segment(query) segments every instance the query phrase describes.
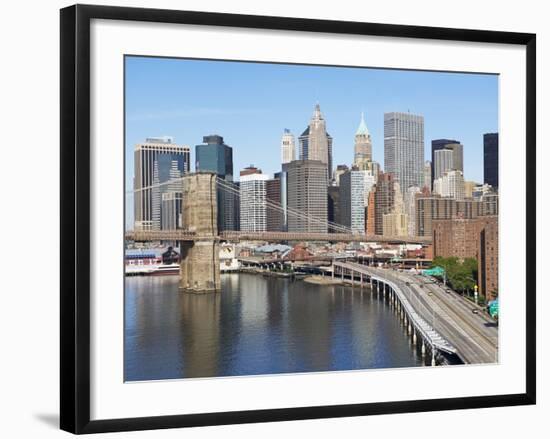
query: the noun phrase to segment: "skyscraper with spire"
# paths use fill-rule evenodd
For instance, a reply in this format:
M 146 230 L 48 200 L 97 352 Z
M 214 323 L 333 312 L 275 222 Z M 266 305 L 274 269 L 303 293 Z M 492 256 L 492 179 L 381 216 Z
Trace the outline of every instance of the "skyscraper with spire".
M 360 123 L 355 135 L 354 156 L 354 165 L 361 169 L 364 169 L 366 164 L 367 163 L 372 161 L 372 145 L 371 136 L 368 129 L 364 119 L 364 114 L 362 111 Z
M 321 112 L 319 103 L 316 103 L 313 115 L 308 126 L 299 138 L 299 160 L 320 160 L 327 168 L 327 176 L 330 177 L 332 173 L 332 138 L 326 130 L 326 122 Z

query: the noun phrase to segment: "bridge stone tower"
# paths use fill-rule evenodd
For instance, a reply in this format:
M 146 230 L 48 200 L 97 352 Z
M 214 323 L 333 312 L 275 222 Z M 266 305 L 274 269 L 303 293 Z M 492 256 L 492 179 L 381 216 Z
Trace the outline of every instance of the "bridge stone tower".
M 217 223 L 216 176 L 214 173 L 200 172 L 184 175 L 183 180 L 182 221 L 184 229 L 194 232 L 198 238 L 194 241 L 183 241 L 181 245 L 180 280 L 180 290 L 189 293 L 200 293 L 221 292 L 220 277 L 219 250 Z

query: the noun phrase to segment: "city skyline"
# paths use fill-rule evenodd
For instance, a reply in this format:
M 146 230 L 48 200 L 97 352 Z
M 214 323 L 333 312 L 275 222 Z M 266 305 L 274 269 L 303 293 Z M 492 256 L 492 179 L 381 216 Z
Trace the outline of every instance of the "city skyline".
M 376 299 L 376 315 L 393 310 L 408 345 L 399 358 L 392 358 L 389 367 L 492 363 L 498 361 L 498 188 L 486 183 L 498 181 L 498 134 L 485 134 L 498 130 L 498 78 L 459 74 L 206 61 L 138 59 L 127 78 L 126 129 L 127 186 L 132 164 L 136 219 L 125 232 L 125 276 L 179 276 L 169 284 L 128 279 L 125 283 L 129 295 L 154 294 L 153 300 L 186 296 L 186 301 L 204 296 L 171 327 L 191 343 L 168 342 L 166 352 L 178 352 L 172 371 L 154 365 L 144 375 L 134 364 L 146 363 L 150 350 L 140 343 L 130 349 L 137 355 L 126 364 L 125 375 L 128 380 L 332 370 L 315 359 L 304 366 L 271 352 L 260 356 L 254 347 L 255 331 L 243 341 L 238 316 L 258 316 L 265 322 L 263 309 L 274 309 L 278 316 L 268 318 L 278 334 L 285 332 L 292 313 L 317 322 L 334 313 L 319 300 L 351 285 L 360 289 L 359 303 L 363 300 L 363 290 L 370 291 L 369 303 Z M 235 355 L 220 356 L 215 337 L 224 333 L 223 344 L 233 350 L 244 343 L 253 355 L 244 362 L 250 369 L 232 363 Z M 312 302 L 286 307 L 288 286 L 298 283 L 301 298 L 312 283 Z M 345 369 L 384 367 L 378 362 L 362 361 L 369 356 L 360 353 Z M 235 303 L 257 292 L 253 307 L 233 313 Z M 320 333 L 306 323 L 297 329 L 297 334 Z M 207 315 L 197 319 L 196 310 L 213 304 Z M 274 302 L 267 304 L 266 285 L 272 285 Z M 361 330 L 361 338 L 373 333 L 370 325 Z M 353 337 L 346 336 L 340 345 L 349 345 Z M 436 156 L 435 167 L 424 159 Z M 127 213 L 133 198 L 126 197 Z M 171 319 L 172 305 L 164 313 Z M 189 355 L 192 350 L 200 353 L 200 358 Z M 273 347 L 280 341 L 261 343 Z M 328 322 L 326 334 L 335 326 Z M 400 337 L 391 336 L 391 346 Z M 379 114 L 384 122 L 373 122 Z
M 498 131 L 498 76 L 490 75 L 392 70 L 365 68 L 334 67 L 238 62 L 126 57 L 126 166 L 130 171 L 132 147 L 147 137 L 166 135 L 174 136 L 178 144 L 195 145 L 206 135 L 219 133 L 234 150 L 235 172 L 251 164 L 262 167 L 266 173 L 272 174 L 280 169 L 280 140 L 286 127 L 297 138 L 311 117 L 314 104 L 319 103 L 327 124 L 327 130 L 334 139 L 333 166 L 353 163 L 354 137 L 362 111 L 372 137 L 373 159 L 383 164 L 383 120 L 385 112 L 399 111 L 420 114 L 425 117 L 425 158 L 430 157 L 430 141 L 439 138 L 459 138 L 464 145 L 465 179 L 483 182 L 483 134 Z M 127 173 L 127 186 L 131 186 L 131 173 Z

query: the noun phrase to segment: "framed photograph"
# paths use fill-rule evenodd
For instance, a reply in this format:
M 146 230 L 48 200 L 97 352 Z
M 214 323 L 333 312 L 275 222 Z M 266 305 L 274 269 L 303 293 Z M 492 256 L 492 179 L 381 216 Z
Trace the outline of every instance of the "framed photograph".
M 61 10 L 61 428 L 74 433 L 86 433 L 535 404 L 535 34 L 165 10 L 76 5 Z

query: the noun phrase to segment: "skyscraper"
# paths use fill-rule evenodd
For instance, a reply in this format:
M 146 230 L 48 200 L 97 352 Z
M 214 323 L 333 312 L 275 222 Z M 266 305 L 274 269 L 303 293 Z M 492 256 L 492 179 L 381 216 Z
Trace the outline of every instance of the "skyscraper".
M 215 134 L 203 137 L 203 144 L 196 145 L 196 171 L 206 171 L 215 172 L 217 176 L 227 181 L 233 181 L 233 159 L 232 148 L 224 143 L 223 137 Z
M 394 181 L 394 199 L 393 206 L 389 213 L 383 214 L 383 236 L 408 236 L 408 216 L 405 212 L 404 198 L 398 182 Z
M 378 179 L 374 193 L 374 217 L 374 231 L 376 235 L 383 235 L 383 217 L 384 215 L 392 212 L 395 204 L 396 187 L 395 185 L 396 181 L 394 178 L 393 174 L 387 173 L 380 173 Z
M 269 204 L 266 208 L 266 229 L 269 231 L 283 231 L 283 216 L 281 198 L 281 182 L 280 173 L 274 176 L 274 178 L 266 181 L 266 199 Z M 279 207 L 280 208 L 274 207 L 274 205 Z
M 360 171 L 355 168 L 343 174 L 340 178 L 340 194 L 339 198 L 340 204 L 341 223 L 351 229 L 352 233 L 364 233 L 365 227 L 365 192 L 364 171 Z
M 431 141 L 431 146 L 432 174 L 432 185 L 435 178 L 440 178 L 435 176 L 435 151 L 445 149 L 453 151 L 453 169 L 459 170 L 464 172 L 463 165 L 463 146 L 458 140 L 448 139 L 436 139 Z
M 426 161 L 424 165 L 424 182 L 422 187 L 427 189 L 427 190 L 431 192 L 432 188 L 432 171 L 433 173 L 432 166 L 432 162 L 430 161 Z
M 313 115 L 307 128 L 299 137 L 299 160 L 317 160 L 323 163 L 327 169 L 327 179 L 331 177 L 332 173 L 332 138 L 326 130 L 326 122 L 321 112 L 319 104 L 316 104 Z
M 326 164 L 318 160 L 296 160 L 286 165 L 287 179 L 288 227 L 288 232 L 316 232 L 323 233 L 327 232 L 327 190 L 328 182 L 327 169 Z
M 433 177 L 434 181 L 440 178 L 448 171 L 456 169 L 454 162 L 454 152 L 449 149 L 439 149 L 434 152 L 434 173 Z
M 266 184 L 270 177 L 266 174 L 262 174 L 261 171 L 256 173 L 249 173 L 240 177 L 239 187 L 240 191 L 240 230 L 244 232 L 263 232 L 267 230 L 267 206 L 266 201 L 267 195 Z
M 162 200 L 163 194 L 170 191 L 170 185 L 164 184 L 175 178 L 189 172 L 190 168 L 190 151 L 189 146 L 175 145 L 173 137 L 161 137 L 157 138 L 147 138 L 145 142 L 135 145 L 134 156 L 134 230 L 161 230 Z
M 399 183 L 402 190 L 406 190 L 410 186 L 422 186 L 424 177 L 423 171 L 424 161 L 424 120 L 423 116 L 406 113 L 392 112 L 384 114 L 384 162 L 385 172 L 392 174 Z
M 336 186 L 339 186 L 340 182 L 340 178 L 343 174 L 349 170 L 349 167 L 345 164 L 340 164 L 339 166 L 338 164 L 334 172 L 333 181 Z
M 283 164 L 288 163 L 295 160 L 295 139 L 293 134 L 287 129 L 285 129 L 282 137 L 281 144 L 281 163 Z
M 340 213 L 340 186 L 328 186 L 327 191 L 327 197 L 328 201 L 327 206 L 327 213 L 328 221 L 332 223 L 341 224 Z M 335 230 L 329 226 L 329 232 L 338 232 Z
M 217 221 L 219 231 L 230 230 L 238 230 L 238 197 L 235 193 L 239 190 L 233 182 L 233 159 L 232 148 L 224 143 L 223 137 L 219 135 L 214 134 L 203 137 L 203 144 L 196 145 L 196 172 L 205 171 L 215 172 L 220 179 L 224 180 L 224 185 L 218 185 L 217 194 L 217 210 L 218 214 Z
M 354 165 L 363 170 L 366 163 L 373 161 L 372 160 L 372 145 L 371 136 L 368 129 L 364 119 L 364 115 L 365 114 L 361 113 L 361 118 L 360 123 L 355 135 L 354 154 Z
M 491 185 L 496 190 L 498 190 L 499 180 L 498 172 L 499 156 L 499 137 L 498 133 L 488 133 L 483 135 L 484 143 L 484 183 Z

